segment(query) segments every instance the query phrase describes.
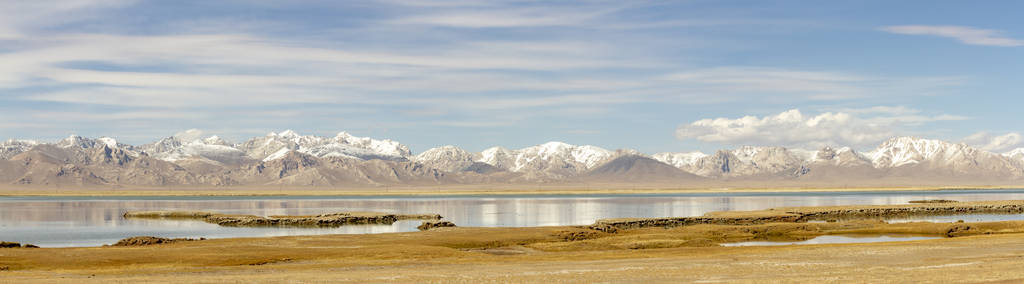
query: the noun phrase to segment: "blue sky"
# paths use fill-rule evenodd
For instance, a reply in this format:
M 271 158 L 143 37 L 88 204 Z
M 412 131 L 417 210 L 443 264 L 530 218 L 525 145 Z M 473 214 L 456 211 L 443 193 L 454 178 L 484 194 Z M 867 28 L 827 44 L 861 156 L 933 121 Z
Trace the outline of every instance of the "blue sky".
M 1019 109 L 1024 103 L 1019 80 L 1024 76 L 1024 22 L 1019 15 L 1024 3 L 1019 1 L 701 1 L 463 1 L 167 1 L 90 0 L 12 1 L 0 5 L 0 138 L 55 140 L 70 134 L 114 137 L 138 145 L 194 127 L 235 141 L 289 128 L 304 134 L 331 135 L 340 131 L 401 141 L 417 152 L 449 143 L 476 151 L 495 145 L 517 148 L 553 141 L 655 152 L 707 151 L 744 145 L 778 145 L 808 149 L 828 145 L 867 149 L 892 136 L 909 135 L 969 143 L 987 150 L 1006 151 L 1022 145 Z

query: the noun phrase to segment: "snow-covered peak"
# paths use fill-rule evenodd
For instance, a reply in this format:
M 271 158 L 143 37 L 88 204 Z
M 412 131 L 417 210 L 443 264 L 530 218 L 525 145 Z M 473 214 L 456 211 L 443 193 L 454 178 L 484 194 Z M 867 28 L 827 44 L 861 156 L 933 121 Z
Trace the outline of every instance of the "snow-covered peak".
M 336 135 L 334 140 L 339 143 L 347 144 L 371 150 L 384 155 L 402 157 L 408 157 L 412 156 L 410 149 L 406 146 L 398 142 L 388 139 L 378 140 L 366 137 L 357 137 L 345 132 L 341 132 Z
M 130 145 L 118 143 L 115 138 L 103 137 L 92 139 L 76 135 L 70 135 L 70 136 L 57 142 L 56 145 L 62 148 L 80 148 L 85 149 L 106 146 L 112 149 L 118 148 L 128 150 L 135 148 Z
M 153 157 L 162 160 L 172 162 L 176 162 L 188 159 L 196 159 L 215 164 L 237 164 L 252 160 L 246 156 L 244 152 L 232 146 L 227 142 L 217 136 L 213 136 L 206 138 L 201 138 L 203 134 L 200 130 L 191 129 L 186 131 L 181 132 L 153 143 L 140 146 L 139 149 L 146 152 Z
M 841 166 L 852 166 L 871 165 L 869 158 L 848 147 L 834 148 L 826 146 L 820 150 L 816 151 L 810 162 L 815 163 L 823 163 Z
M 71 135 L 64 139 L 60 140 L 57 144 L 57 146 L 64 148 L 78 147 L 83 148 L 90 148 L 95 146 L 95 141 L 78 135 Z
M 33 146 L 41 144 L 42 143 L 36 140 L 27 140 L 13 139 L 9 139 L 0 144 L 1 145 L 28 145 Z
M 14 156 L 29 150 L 30 149 L 35 146 L 41 144 L 40 142 L 33 140 L 20 140 L 10 139 L 0 144 L 0 159 L 8 159 Z
M 296 132 L 290 129 L 283 131 L 279 133 L 274 133 L 274 136 L 282 137 L 283 138 L 297 138 L 301 136 Z
M 756 155 L 764 148 L 760 147 L 748 146 L 744 146 L 739 148 L 732 151 L 732 154 L 736 156 L 740 160 L 746 163 L 750 163 L 753 158 Z
M 480 155 L 472 153 L 452 145 L 438 147 L 427 150 L 415 156 L 412 160 L 426 165 L 432 168 L 450 172 L 455 172 L 464 170 L 473 165 L 475 161 Z
M 1003 156 L 1013 159 L 1020 160 L 1024 161 L 1024 148 L 1018 148 L 1011 151 L 1004 153 Z
M 201 140 L 204 144 L 215 145 L 230 146 L 229 142 L 223 139 L 218 136 L 214 135 L 203 139 Z
M 380 140 L 364 137 L 357 137 L 342 131 L 333 138 L 309 135 L 302 136 L 291 130 L 286 130 L 278 133 L 271 133 L 263 137 L 257 137 L 238 145 L 238 148 L 246 152 L 253 159 L 270 161 L 276 158 L 283 157 L 282 153 L 293 151 L 318 157 L 331 157 L 361 159 L 365 160 L 370 159 L 405 160 L 411 157 L 411 152 L 407 146 L 391 140 Z
M 96 141 L 101 143 L 105 145 L 109 148 L 116 148 L 118 144 L 116 140 L 116 139 L 108 137 L 101 137 L 96 139 Z
M 866 155 L 872 162 L 875 167 L 883 168 L 892 167 L 898 167 L 906 165 L 915 164 L 928 160 L 933 160 L 943 155 L 952 154 L 951 152 L 956 152 L 971 149 L 964 144 L 955 144 L 938 140 L 926 139 L 911 137 L 896 137 L 883 142 L 880 146 Z
M 680 168 L 689 167 L 694 165 L 699 162 L 703 158 L 709 156 L 702 152 L 696 151 L 694 152 L 678 153 L 670 152 L 666 152 L 654 154 L 652 158 L 658 161 Z
M 418 162 L 422 162 L 440 160 L 467 160 L 472 161 L 475 155 L 461 148 L 451 145 L 438 147 L 429 149 L 415 156 L 413 160 Z
M 516 172 L 524 171 L 528 169 L 544 171 L 555 164 L 567 164 L 579 172 L 593 167 L 614 156 L 615 152 L 598 147 L 589 145 L 578 146 L 560 142 L 549 142 L 542 144 L 517 150 L 511 150 L 500 147 L 494 147 L 483 151 L 478 161 L 500 168 Z

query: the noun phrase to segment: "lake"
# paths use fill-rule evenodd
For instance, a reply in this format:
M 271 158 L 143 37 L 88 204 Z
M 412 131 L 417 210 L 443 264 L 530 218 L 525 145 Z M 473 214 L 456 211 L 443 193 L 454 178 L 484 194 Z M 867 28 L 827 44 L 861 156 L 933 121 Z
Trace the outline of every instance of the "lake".
M 419 221 L 403 221 L 390 225 L 364 225 L 333 228 L 248 228 L 226 227 L 190 220 L 123 219 L 122 214 L 127 211 L 150 210 L 183 210 L 256 215 L 307 215 L 351 211 L 367 211 L 397 213 L 437 213 L 460 226 L 511 227 L 585 225 L 604 218 L 697 216 L 714 211 L 743 210 L 758 210 L 776 207 L 809 206 L 906 204 L 910 200 L 945 199 L 961 201 L 1010 200 L 1024 199 L 1024 189 L 1006 190 L 951 190 L 929 191 L 851 192 L 760 193 L 635 194 L 631 195 L 521 195 L 499 196 L 352 196 L 338 197 L 304 196 L 200 197 L 0 197 L 0 240 L 34 244 L 44 247 L 95 246 L 113 243 L 120 239 L 133 236 L 212 238 L 329 234 L 360 234 L 416 231 Z

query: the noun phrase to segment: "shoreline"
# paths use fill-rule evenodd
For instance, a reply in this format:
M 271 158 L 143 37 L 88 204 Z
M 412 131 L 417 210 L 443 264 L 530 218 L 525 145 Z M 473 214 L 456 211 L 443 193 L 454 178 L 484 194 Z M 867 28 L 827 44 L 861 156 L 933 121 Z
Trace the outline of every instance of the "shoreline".
M 424 187 L 371 189 L 365 188 L 314 189 L 304 188 L 235 188 L 231 187 L 219 188 L 120 188 L 116 189 L 106 188 L 79 188 L 75 189 L 55 188 L 0 187 L 0 197 L 127 197 L 131 196 L 150 197 L 158 197 L 162 196 L 179 197 L 286 196 L 361 197 L 374 196 L 501 196 L 528 195 L 629 195 L 688 194 L 727 193 L 802 193 L 825 192 L 889 192 L 910 191 L 969 190 L 999 190 L 1024 189 L 1024 186 L 904 186 L 856 187 L 711 187 L 677 188 L 654 187 L 644 188 L 605 187 L 599 188 L 583 188 L 550 186 L 546 190 L 542 185 L 530 190 L 527 186 L 518 187 L 482 189 L 471 186 L 453 186 L 430 188 Z
M 276 282 L 296 280 L 314 282 L 441 282 L 456 279 L 471 282 L 633 281 L 640 279 L 687 281 L 768 282 L 799 280 L 818 283 L 824 280 L 868 280 L 892 282 L 947 280 L 958 275 L 985 275 L 987 280 L 1020 281 L 1018 269 L 1024 262 L 1024 221 L 935 223 L 925 222 L 897 223 L 879 222 L 872 217 L 878 214 L 903 214 L 899 210 L 958 212 L 965 208 L 1019 211 L 1024 208 L 1024 200 L 951 203 L 801 207 L 782 207 L 759 211 L 718 211 L 706 216 L 723 221 L 675 226 L 657 223 L 623 226 L 614 231 L 575 226 L 504 228 L 460 227 L 401 233 L 357 235 L 325 235 L 146 241 L 146 237 L 127 238 L 121 246 L 54 248 L 6 248 L 0 251 L 0 274 L 6 281 L 27 282 L 46 280 L 101 282 L 165 281 L 170 282 Z M 937 237 L 933 239 L 866 243 L 835 243 L 775 246 L 725 246 L 721 244 L 754 241 L 799 241 L 827 235 L 911 235 Z M 829 218 L 855 214 L 858 219 L 819 223 L 795 222 L 775 217 L 791 217 L 794 213 Z M 604 222 L 629 221 L 610 219 Z

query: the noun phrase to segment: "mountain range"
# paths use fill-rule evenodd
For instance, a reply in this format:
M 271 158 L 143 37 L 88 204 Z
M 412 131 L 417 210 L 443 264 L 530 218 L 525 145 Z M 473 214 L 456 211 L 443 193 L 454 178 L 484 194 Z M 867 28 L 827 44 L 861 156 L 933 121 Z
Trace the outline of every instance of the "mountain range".
M 143 145 L 128 145 L 109 137 L 89 138 L 74 135 L 53 143 L 25 140 L 9 140 L 0 144 L 0 184 L 55 186 L 180 187 L 277 186 L 358 187 L 388 186 L 534 184 L 589 185 L 655 185 L 668 187 L 731 186 L 829 186 L 1004 185 L 1024 183 L 1024 148 L 1005 153 L 992 153 L 963 144 L 910 137 L 895 137 L 868 151 L 860 152 L 848 147 L 826 147 L 815 150 L 791 149 L 775 146 L 747 146 L 708 154 L 695 152 L 645 154 L 629 149 L 609 150 L 594 146 L 550 142 L 521 149 L 494 147 L 476 153 L 448 145 L 413 154 L 407 146 L 395 141 L 354 136 L 344 131 L 333 137 L 302 135 L 289 130 L 253 138 L 240 143 L 231 143 L 216 136 L 203 137 L 200 131 L 190 130 Z

